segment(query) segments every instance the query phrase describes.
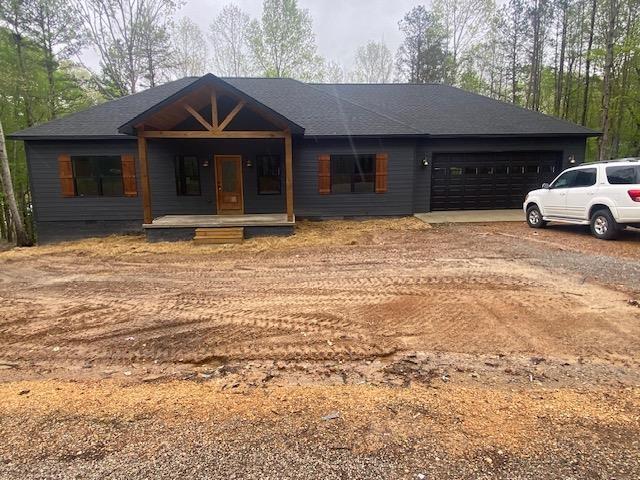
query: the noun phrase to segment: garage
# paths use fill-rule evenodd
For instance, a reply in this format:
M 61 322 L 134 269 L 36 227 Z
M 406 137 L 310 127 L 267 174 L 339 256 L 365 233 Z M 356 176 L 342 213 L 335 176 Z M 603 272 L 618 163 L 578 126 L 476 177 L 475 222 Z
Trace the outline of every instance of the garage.
M 562 152 L 555 151 L 443 153 L 434 154 L 431 185 L 431 210 L 472 210 L 520 208 L 525 197 L 528 192 L 555 178 L 561 170 Z

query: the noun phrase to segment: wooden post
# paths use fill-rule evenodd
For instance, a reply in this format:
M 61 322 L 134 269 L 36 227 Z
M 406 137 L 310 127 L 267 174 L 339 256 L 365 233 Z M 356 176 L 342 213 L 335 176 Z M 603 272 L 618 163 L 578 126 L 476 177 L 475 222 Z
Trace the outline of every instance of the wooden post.
M 292 157 L 292 139 L 290 131 L 285 132 L 284 144 L 285 142 L 285 174 L 286 196 L 286 200 L 287 220 L 292 222 L 294 217 L 293 208 L 293 180 Z
M 152 223 L 153 217 L 152 218 L 151 197 L 147 153 L 147 139 L 143 136 L 144 130 L 144 126 L 138 127 L 138 156 L 140 165 L 141 181 L 142 193 L 143 213 L 144 223 L 148 224 Z
M 212 125 L 214 130 L 218 130 L 218 116 L 217 99 L 217 95 L 215 89 L 211 89 L 211 98 L 212 120 Z

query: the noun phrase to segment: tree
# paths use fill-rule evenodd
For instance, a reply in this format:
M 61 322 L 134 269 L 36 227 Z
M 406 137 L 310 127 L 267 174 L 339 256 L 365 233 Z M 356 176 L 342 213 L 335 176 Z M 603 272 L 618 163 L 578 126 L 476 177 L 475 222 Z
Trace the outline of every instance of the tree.
M 404 36 L 404 40 L 398 50 L 396 63 L 399 74 L 412 83 L 438 83 L 445 81 L 446 71 L 446 62 L 447 58 L 444 49 L 445 36 L 442 28 L 434 15 L 423 6 L 417 6 L 407 13 L 399 23 L 399 27 Z
M 267 77 L 290 77 L 304 80 L 317 78 L 322 66 L 322 60 L 317 53 L 311 18 L 307 10 L 300 9 L 297 4 L 297 0 L 264 0 L 261 22 L 254 21 L 251 25 L 249 39 L 253 57 Z
M 556 116 L 560 115 L 561 100 L 563 95 L 565 58 L 567 43 L 568 17 L 569 5 L 569 0 L 557 0 L 557 4 L 559 16 L 558 20 L 559 28 L 559 33 L 560 39 L 556 46 L 557 60 L 555 67 L 555 89 L 553 114 Z
M 170 65 L 160 65 L 154 53 L 166 48 L 168 17 L 177 7 L 176 0 L 74 0 L 74 6 L 84 24 L 88 41 L 100 58 L 101 75 L 95 76 L 101 89 L 107 96 L 116 97 L 138 92 L 142 77 L 150 78 L 150 83 L 155 83 L 155 76 Z
M 215 73 L 222 76 L 247 76 L 255 73 L 250 58 L 249 32 L 251 23 L 250 16 L 233 4 L 225 6 L 209 27 L 209 38 L 213 46 L 213 53 L 212 60 Z
M 486 21 L 490 18 L 495 7 L 492 0 L 435 0 L 433 4 L 433 10 L 444 31 L 445 37 L 445 50 L 449 57 L 448 70 L 447 74 L 449 83 L 456 84 L 458 80 L 458 72 L 466 54 L 476 40 L 484 36 L 490 23 Z
M 26 40 L 28 16 L 24 0 L 7 0 L 0 3 L 0 19 L 6 26 L 11 33 L 10 37 L 15 48 L 19 75 L 20 79 L 18 95 L 24 101 L 27 126 L 31 126 L 35 123 L 33 107 L 33 96 L 31 90 L 32 81 L 27 74 L 26 47 L 25 42 Z
M 529 77 L 526 93 L 526 107 L 535 110 L 540 110 L 541 98 L 541 85 L 546 35 L 546 27 L 550 13 L 548 0 L 534 0 L 529 7 L 528 15 L 531 23 L 531 41 L 529 53 L 529 62 L 530 66 Z
M 370 41 L 365 45 L 358 48 L 355 57 L 355 64 L 353 76 L 354 81 L 364 83 L 387 83 L 392 81 L 393 69 L 393 58 L 391 53 L 387 46 L 382 42 L 378 42 Z
M 603 69 L 603 83 L 601 101 L 601 129 L 602 133 L 598 143 L 598 159 L 603 160 L 608 159 L 610 144 L 610 107 L 613 84 L 613 77 L 614 50 L 618 32 L 618 18 L 620 6 L 619 0 L 607 0 L 607 13 L 604 30 L 605 54 Z
M 177 75 L 181 77 L 192 76 L 200 76 L 207 72 L 207 63 L 208 55 L 205 37 L 199 26 L 187 17 L 183 17 L 176 25 L 172 32 L 172 42 L 174 49 L 174 68 Z
M 175 65 L 174 48 L 169 30 L 172 23 L 167 19 L 159 23 L 155 20 L 152 11 L 146 9 L 140 14 L 139 27 L 139 41 L 138 54 L 140 58 L 141 66 L 141 86 L 146 87 L 154 87 L 170 78 L 170 71 Z
M 326 83 L 344 83 L 346 76 L 347 76 L 343 67 L 338 63 L 334 61 L 329 61 L 324 63 L 324 66 L 322 70 L 322 77 L 319 82 Z
M 597 12 L 598 0 L 592 0 L 590 19 L 590 24 L 588 44 L 586 54 L 585 81 L 582 110 L 581 119 L 581 124 L 586 125 L 588 112 L 590 88 L 591 73 L 590 69 L 591 65 L 591 55 L 594 37 L 596 16 Z
M 508 71 L 507 75 L 510 85 L 510 98 L 512 103 L 516 104 L 520 103 L 519 97 L 520 89 L 519 82 L 523 70 L 524 44 L 528 31 L 528 27 L 523 0 L 509 0 L 509 3 L 504 6 L 502 10 L 498 28 L 500 33 L 501 45 L 508 60 Z
M 6 147 L 2 123 L 0 120 L 0 179 L 6 200 L 8 204 L 12 222 L 16 235 L 16 242 L 18 246 L 31 246 L 32 242 L 24 227 L 23 220 L 18 208 L 14 192 L 11 174 Z
M 61 0 L 27 0 L 27 29 L 33 42 L 41 49 L 44 57 L 44 65 L 47 77 L 49 107 L 48 120 L 55 118 L 59 111 L 59 101 L 55 76 L 59 61 L 67 59 L 79 51 L 82 46 L 83 39 L 81 35 L 81 21 L 74 10 L 69 8 L 68 2 Z

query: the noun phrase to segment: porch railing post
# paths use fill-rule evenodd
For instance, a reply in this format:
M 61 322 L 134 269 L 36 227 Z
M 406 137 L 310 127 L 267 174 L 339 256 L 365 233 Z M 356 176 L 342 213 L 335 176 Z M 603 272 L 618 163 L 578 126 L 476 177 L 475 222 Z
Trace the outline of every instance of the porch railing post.
M 142 196 L 143 212 L 144 224 L 151 224 L 153 219 L 152 215 L 151 198 L 147 154 L 147 139 L 143 136 L 144 128 L 143 126 L 138 128 L 138 156 L 140 165 Z
M 293 180 L 292 157 L 292 139 L 290 131 L 286 131 L 284 139 L 285 149 L 285 172 L 286 194 L 286 202 L 287 220 L 292 222 L 294 217 L 293 208 Z

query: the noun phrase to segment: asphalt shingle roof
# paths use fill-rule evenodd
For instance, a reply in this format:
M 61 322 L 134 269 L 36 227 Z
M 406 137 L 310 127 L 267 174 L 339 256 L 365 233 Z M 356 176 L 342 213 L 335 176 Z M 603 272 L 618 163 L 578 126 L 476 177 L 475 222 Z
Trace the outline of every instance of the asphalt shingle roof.
M 577 135 L 592 136 L 598 132 L 562 120 L 448 86 L 440 85 L 384 84 L 377 85 L 357 84 L 308 84 L 290 79 L 244 78 L 223 78 L 222 80 L 304 128 L 306 136 L 340 136 L 429 135 L 438 136 L 489 135 Z M 119 127 L 195 82 L 200 77 L 187 77 L 139 93 L 101 104 L 68 116 L 12 134 L 12 138 L 26 139 L 45 138 L 82 138 L 127 137 L 117 131 Z
M 431 135 L 509 135 L 576 134 L 593 135 L 597 132 L 570 122 L 457 88 L 452 86 L 437 84 L 314 84 L 314 87 L 388 115 Z

